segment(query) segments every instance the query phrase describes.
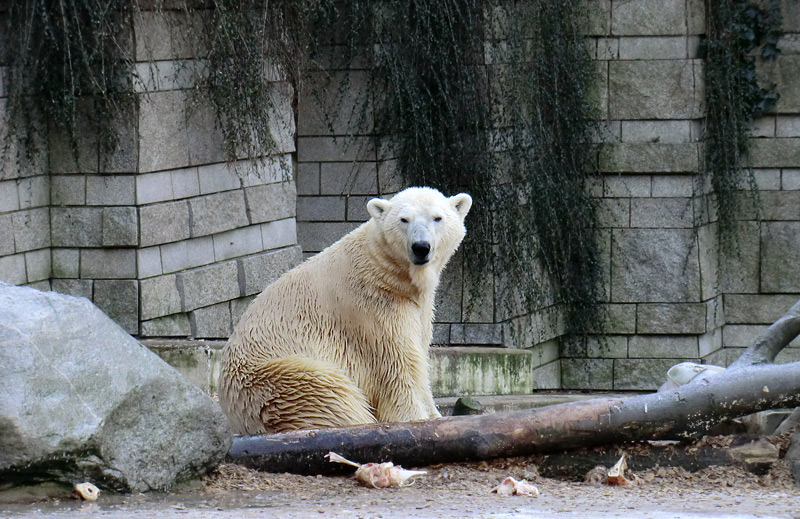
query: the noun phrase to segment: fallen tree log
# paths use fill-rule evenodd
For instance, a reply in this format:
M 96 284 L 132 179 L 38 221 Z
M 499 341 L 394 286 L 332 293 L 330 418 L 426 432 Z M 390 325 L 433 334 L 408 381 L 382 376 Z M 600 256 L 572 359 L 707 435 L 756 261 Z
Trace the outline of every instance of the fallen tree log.
M 408 423 L 394 423 L 299 431 L 279 434 L 236 437 L 228 456 L 232 461 L 265 471 L 319 474 L 341 472 L 341 466 L 329 463 L 324 457 L 330 450 L 357 461 L 389 461 L 409 467 L 446 462 L 480 460 L 536 454 L 629 441 L 658 440 L 686 440 L 699 437 L 722 419 L 738 417 L 767 409 L 800 406 L 800 362 L 772 364 L 774 357 L 800 333 L 800 300 L 761 336 L 727 371 L 696 379 L 690 383 L 668 391 L 626 398 L 600 398 L 521 411 L 483 415 L 449 417 Z

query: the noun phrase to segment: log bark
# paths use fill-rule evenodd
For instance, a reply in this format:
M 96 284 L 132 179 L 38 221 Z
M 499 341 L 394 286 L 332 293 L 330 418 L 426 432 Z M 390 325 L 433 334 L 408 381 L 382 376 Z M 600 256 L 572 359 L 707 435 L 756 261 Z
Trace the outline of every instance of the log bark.
M 230 460 L 264 471 L 309 474 L 339 473 L 343 467 L 329 462 L 323 457 L 331 450 L 358 462 L 389 461 L 409 467 L 446 462 L 480 460 L 536 454 L 629 441 L 656 440 L 686 440 L 699 437 L 724 418 L 734 418 L 767 409 L 800 406 L 800 362 L 777 365 L 768 362 L 800 332 L 800 301 L 788 313 L 768 329 L 745 353 L 748 361 L 736 362 L 725 372 L 697 379 L 686 385 L 664 392 L 625 398 L 602 398 L 549 406 L 536 409 L 486 415 L 449 417 L 418 422 L 378 424 L 352 427 L 297 431 L 289 433 L 236 437 L 229 453 Z

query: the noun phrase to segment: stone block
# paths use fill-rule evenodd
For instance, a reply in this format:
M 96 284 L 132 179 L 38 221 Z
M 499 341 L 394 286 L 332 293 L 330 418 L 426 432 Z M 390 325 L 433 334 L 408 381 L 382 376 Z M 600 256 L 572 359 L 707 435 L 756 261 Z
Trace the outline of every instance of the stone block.
M 759 288 L 759 276 L 763 268 L 761 255 L 762 249 L 762 239 L 759 235 L 759 224 L 755 222 L 736 222 L 734 232 L 736 239 L 735 245 L 736 249 L 723 255 L 720 262 L 720 272 L 721 286 L 729 293 L 757 293 L 764 287 Z
M 197 49 L 192 34 L 196 31 L 202 31 L 204 26 L 202 22 L 201 13 L 192 11 L 188 14 L 183 10 L 172 11 L 166 7 L 162 9 L 152 10 L 141 9 L 134 18 L 135 50 L 135 57 L 136 61 L 162 60 L 194 57 Z
M 297 193 L 299 195 L 315 195 L 320 194 L 320 164 L 316 162 L 309 163 L 300 163 L 297 167 L 295 177 Z
M 693 178 L 689 175 L 677 175 L 672 174 L 668 175 L 652 175 L 651 193 L 653 197 L 693 197 Z
M 278 220 L 261 225 L 263 250 L 270 250 L 294 245 L 298 244 L 297 225 L 294 218 L 289 218 L 282 220 Z
M 692 142 L 692 130 L 691 121 L 687 120 L 646 120 L 644 121 L 621 121 L 621 141 L 628 143 L 653 143 L 674 144 Z
M 535 368 L 532 371 L 533 390 L 561 389 L 561 381 L 562 377 L 561 368 L 561 361 L 558 360 Z
M 299 203 L 294 182 L 279 182 L 244 188 L 245 196 L 247 200 L 247 209 L 249 213 L 249 219 L 252 224 L 267 222 L 295 216 L 296 212 L 296 204 Z
M 669 119 L 696 119 L 704 116 L 703 66 L 699 60 L 676 60 L 609 61 L 609 117 L 614 120 Z
M 93 302 L 105 313 L 121 326 L 128 334 L 139 334 L 139 322 L 138 309 L 139 305 L 138 282 L 134 280 L 95 280 L 94 287 Z
M 137 266 L 139 279 L 142 279 L 162 274 L 161 249 L 157 246 L 153 247 L 137 249 Z
M 636 228 L 691 228 L 693 225 L 692 198 L 632 198 L 631 202 L 630 226 Z
M 749 134 L 750 137 L 776 137 L 776 117 L 773 115 L 765 115 L 767 116 L 762 116 L 754 120 L 750 129 Z
M 161 252 L 161 265 L 164 273 L 174 272 L 197 267 L 213 263 L 215 261 L 213 241 L 213 237 L 204 237 L 162 245 L 160 248 Z
M 48 207 L 41 207 L 36 209 L 22 210 L 13 213 L 11 216 L 15 248 L 16 252 L 22 252 L 49 247 L 51 246 L 51 242 L 50 211 Z
M 781 169 L 755 169 L 753 172 L 753 179 L 758 190 L 767 191 L 777 191 L 781 189 Z
M 167 171 L 142 174 L 135 176 L 136 198 L 137 205 L 145 205 L 160 202 L 173 200 L 175 197 L 173 191 L 171 172 Z
M 87 205 L 101 205 L 105 206 L 122 205 L 134 205 L 136 202 L 136 194 L 135 177 L 131 175 L 114 175 L 112 176 L 88 176 L 86 180 L 86 201 Z
M 81 250 L 80 276 L 83 278 L 100 279 L 124 279 L 128 278 L 133 279 L 137 277 L 136 254 L 136 249 L 116 249 L 106 248 L 104 249 L 85 249 Z
M 666 303 L 662 304 L 637 304 L 637 325 L 636 332 L 640 334 L 698 334 L 706 332 L 706 305 L 702 303 L 687 303 L 683 304 L 673 303 Z
M 758 168 L 789 168 L 796 167 L 800 162 L 800 138 L 771 138 L 767 139 L 750 139 L 749 165 Z
M 796 295 L 786 295 L 736 294 L 724 294 L 724 300 L 725 322 L 732 324 L 772 324 L 785 314 L 797 300 Z
M 217 234 L 213 236 L 214 257 L 216 261 L 220 261 L 256 253 L 263 251 L 261 230 L 259 226 L 249 226 Z
M 605 175 L 603 178 L 603 196 L 611 198 L 646 197 L 651 196 L 651 177 L 647 175 Z
M 448 262 L 447 268 L 441 274 L 439 286 L 436 292 L 434 305 L 435 309 L 435 321 L 440 323 L 449 322 L 461 322 L 462 318 L 462 311 L 463 289 L 464 285 L 462 277 L 462 255 L 457 255 Z
M 116 110 L 112 111 L 109 126 L 116 134 L 116 140 L 112 143 L 104 143 L 100 145 L 99 154 L 100 171 L 106 173 L 138 173 L 138 159 L 139 155 L 138 140 L 138 106 L 134 99 L 116 104 Z
M 0 214 L 0 256 L 12 254 L 15 252 L 14 235 L 14 231 L 12 221 L 12 214 Z
M 590 333 L 625 334 L 631 334 L 635 333 L 636 325 L 636 305 L 632 304 L 607 304 L 602 306 L 601 312 L 604 312 L 605 320 L 602 325 L 602 330 L 590 330 Z
M 626 227 L 630 227 L 631 209 L 631 203 L 629 198 L 603 198 L 598 200 L 597 214 L 597 225 L 600 227 L 609 227 L 613 228 Z
M 170 171 L 171 182 L 172 186 L 172 194 L 175 199 L 179 199 L 193 197 L 199 195 L 199 177 L 197 168 L 185 168 Z
M 52 279 L 52 290 L 56 292 L 77 297 L 83 297 L 89 300 L 91 300 L 93 296 L 93 287 L 94 281 L 85 279 Z
M 145 247 L 158 244 L 179 241 L 190 237 L 190 221 L 189 204 L 185 201 L 177 201 L 144 206 L 139 208 L 140 239 L 140 246 Z
M 798 238 L 800 231 L 800 221 L 792 222 L 768 222 L 763 224 L 762 239 L 761 268 L 761 288 L 762 292 L 783 293 L 800 293 L 800 242 Z
M 25 253 L 25 259 L 27 275 L 27 282 L 30 283 L 49 279 L 51 276 L 51 255 L 49 247 Z
M 237 265 L 235 260 L 178 273 L 179 282 L 182 287 L 183 305 L 186 312 L 214 304 L 235 299 L 241 296 L 240 291 Z
M 320 184 L 321 193 L 329 195 L 355 194 L 370 195 L 378 192 L 377 162 L 330 162 L 332 163 L 321 163 Z
M 404 185 L 402 175 L 399 170 L 399 164 L 397 160 L 383 160 L 378 163 L 378 174 L 379 192 L 383 197 L 390 193 L 396 193 L 403 189 Z
M 750 347 L 756 341 L 758 337 L 768 329 L 768 325 L 738 325 L 728 324 L 723 327 L 723 335 L 722 344 L 726 348 Z M 789 347 L 800 347 L 800 338 L 796 338 L 789 343 Z
M 338 240 L 343 236 L 356 228 L 360 224 L 351 222 L 297 222 L 297 232 L 298 240 L 304 252 L 318 252 L 322 250 Z
M 450 323 L 434 323 L 433 328 L 432 338 L 431 345 L 442 346 L 450 346 Z
M 722 348 L 722 331 L 720 327 L 719 329 L 715 329 L 709 333 L 698 336 L 698 343 L 700 358 L 704 359 Z
M 322 71 L 308 74 L 308 84 L 303 87 L 311 95 L 301 95 L 298 100 L 297 131 L 298 136 L 307 136 L 369 134 L 373 132 L 373 109 L 369 85 L 369 71 L 349 71 L 338 72 Z
M 0 257 L 0 281 L 15 285 L 21 285 L 27 283 L 27 273 L 24 254 L 17 254 Z
M 231 309 L 231 320 L 234 328 L 241 319 L 248 308 L 256 296 L 251 296 L 240 298 L 230 301 Z
M 628 337 L 623 335 L 607 335 L 587 338 L 585 355 L 590 358 L 628 358 Z
M 50 202 L 50 187 L 48 174 L 39 176 L 29 177 L 18 180 L 18 189 L 19 205 L 21 209 L 27 209 L 48 206 Z
M 597 38 L 594 47 L 594 59 L 604 61 L 608 60 L 619 59 L 620 43 L 620 38 Z
M 192 331 L 192 336 L 198 338 L 228 338 L 232 331 L 232 327 L 230 306 L 229 302 L 222 303 L 198 309 L 190 313 L 190 320 Z
M 80 256 L 80 251 L 77 249 L 63 249 L 53 248 L 51 255 L 52 275 L 56 278 L 79 278 Z
M 532 366 L 535 368 L 555 361 L 559 359 L 559 339 L 553 339 L 537 344 L 528 350 L 531 354 L 532 360 Z
M 188 136 L 185 115 L 186 109 L 185 94 L 182 90 L 154 92 L 140 96 L 139 129 L 139 166 L 140 172 L 149 172 L 184 167 L 189 164 L 188 149 Z
M 532 386 L 532 358 L 530 352 L 522 350 L 512 350 L 500 348 L 468 347 L 447 347 L 445 348 L 432 348 L 430 358 L 432 391 L 435 397 L 469 395 L 485 395 L 530 394 Z
M 190 337 L 191 331 L 188 314 L 174 314 L 168 316 L 141 322 L 140 325 L 140 335 L 143 337 Z
M 678 358 L 689 359 L 695 359 L 699 358 L 698 340 L 696 336 L 676 335 L 634 335 L 629 339 L 628 354 L 629 358 L 665 358 L 674 359 Z
M 613 389 L 614 381 L 613 360 L 609 359 L 561 359 L 561 385 L 562 389 L 607 390 Z
M 679 359 L 618 359 L 614 360 L 614 380 L 613 389 L 623 391 L 632 390 L 657 390 L 666 380 L 666 375 L 669 368 L 676 364 L 687 360 L 679 357 Z
M 347 202 L 349 197 L 341 196 L 301 196 L 297 198 L 297 221 L 344 221 L 346 217 Z
M 298 162 L 345 162 L 350 164 L 357 161 L 372 161 L 376 160 L 374 143 L 371 137 L 297 137 Z
M 780 137 L 800 137 L 800 115 L 788 115 L 782 116 L 778 115 L 776 119 L 776 129 L 775 136 Z
M 618 39 L 619 45 L 619 59 L 624 60 L 677 60 L 689 57 L 689 37 L 685 36 L 636 36 L 632 37 L 622 37 Z
M 138 245 L 138 236 L 139 228 L 137 211 L 135 207 L 104 207 L 102 217 L 102 242 L 103 246 L 134 246 Z
M 779 113 L 795 113 L 800 112 L 800 85 L 798 85 L 797 77 L 800 77 L 800 54 L 783 54 L 778 56 L 773 74 L 771 77 L 776 84 L 777 91 L 781 93 L 780 98 L 776 104 L 775 111 Z
M 284 273 L 300 263 L 302 259 L 301 251 L 298 245 L 247 257 L 239 260 L 240 269 L 243 277 L 243 295 L 249 296 L 260 293 L 268 285 L 276 280 Z M 233 322 L 238 322 L 238 318 Z
M 84 205 L 86 202 L 86 177 L 82 175 L 52 175 L 50 180 L 51 190 L 51 198 L 52 204 L 57 206 L 76 205 Z
M 139 281 L 140 301 L 140 306 L 141 310 L 140 319 L 144 321 L 159 317 L 182 313 L 181 295 L 178 289 L 177 280 L 177 275 L 173 274 L 171 275 L 159 276 Z
M 503 345 L 503 329 L 501 324 L 489 323 L 452 323 L 450 331 L 450 338 L 451 344 L 466 345 Z
M 800 190 L 800 169 L 782 169 L 781 188 L 783 190 Z
M 607 173 L 691 173 L 698 170 L 700 161 L 698 143 L 665 144 L 659 143 L 610 143 L 602 145 L 600 149 L 600 170 Z
M 621 229 L 614 232 L 614 252 L 612 256 L 612 279 L 611 300 L 617 302 L 697 302 L 700 297 L 700 287 L 699 264 L 694 232 L 690 229 Z
M 763 216 L 763 220 L 788 220 L 795 221 L 800 220 L 800 192 L 796 191 L 763 191 L 759 193 L 759 200 Z
M 612 2 L 611 13 L 611 33 L 617 35 L 682 35 L 687 34 L 686 15 L 687 17 L 686 4 L 685 0 L 638 0 L 636 1 Z
M 236 171 L 225 162 L 205 165 L 197 168 L 200 194 L 203 195 L 238 189 L 242 187 L 242 182 Z
M 75 113 L 75 127 L 82 129 L 74 135 L 74 142 L 64 129 L 53 128 L 48 132 L 49 138 L 49 172 L 55 174 L 74 173 L 97 173 L 99 165 L 99 151 L 97 125 L 97 120 L 93 102 L 87 98 L 77 101 Z
M 370 219 L 370 216 L 366 208 L 368 201 L 375 196 L 346 196 L 347 205 L 346 219 L 349 221 L 364 222 Z
M 246 212 L 246 204 L 243 190 L 235 190 L 190 199 L 189 204 L 192 217 L 191 222 L 191 237 L 204 236 L 248 225 L 248 220 Z
M 217 120 L 214 106 L 203 97 L 203 93 L 191 91 L 187 95 L 191 109 L 187 114 L 189 164 L 196 165 L 219 163 L 225 162 L 227 158 L 223 132 Z

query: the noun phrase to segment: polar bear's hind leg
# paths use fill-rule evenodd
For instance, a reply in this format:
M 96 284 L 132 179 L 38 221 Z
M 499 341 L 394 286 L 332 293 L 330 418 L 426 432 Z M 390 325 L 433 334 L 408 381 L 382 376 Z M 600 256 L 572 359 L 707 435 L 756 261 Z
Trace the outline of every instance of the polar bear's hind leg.
M 246 390 L 253 392 L 251 402 L 261 404 L 260 417 L 266 430 L 270 432 L 284 432 L 292 430 L 359 425 L 376 421 L 364 394 L 350 378 L 341 370 L 325 362 L 299 356 L 293 356 L 270 361 L 256 369 L 254 384 Z

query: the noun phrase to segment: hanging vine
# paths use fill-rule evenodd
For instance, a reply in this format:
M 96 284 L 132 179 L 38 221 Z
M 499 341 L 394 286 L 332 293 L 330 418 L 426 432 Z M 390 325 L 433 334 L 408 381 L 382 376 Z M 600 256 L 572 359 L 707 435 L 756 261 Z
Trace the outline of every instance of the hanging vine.
M 780 2 L 776 0 L 757 2 L 746 0 L 706 0 L 707 38 L 703 46 L 706 62 L 705 67 L 706 117 L 704 175 L 709 179 L 712 192 L 712 201 L 718 217 L 720 243 L 723 251 L 736 253 L 736 218 L 746 209 L 753 209 L 758 215 L 759 207 L 754 176 L 747 163 L 751 130 L 754 120 L 773 108 L 779 97 L 774 84 L 765 88 L 759 85 L 755 61 L 757 56 L 766 61 L 775 60 L 780 52 L 777 46 L 781 21 Z M 750 197 L 740 197 L 743 175 L 745 176 Z

